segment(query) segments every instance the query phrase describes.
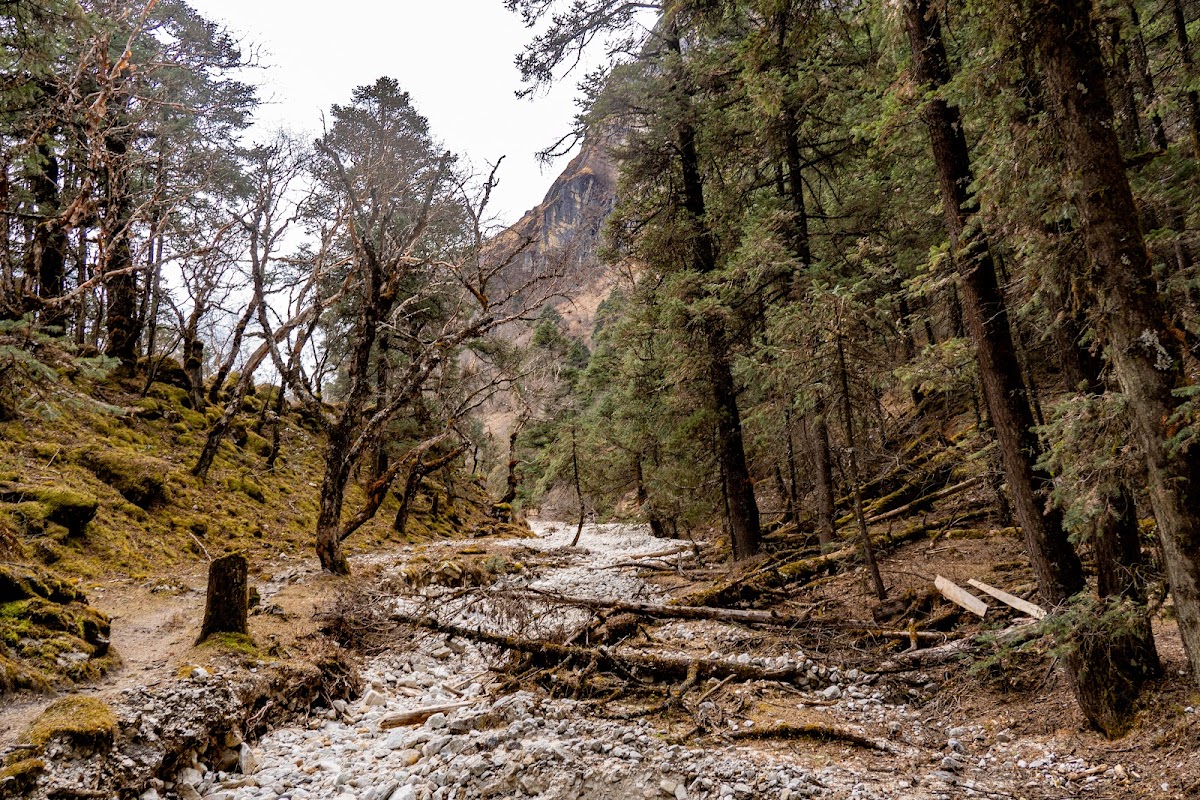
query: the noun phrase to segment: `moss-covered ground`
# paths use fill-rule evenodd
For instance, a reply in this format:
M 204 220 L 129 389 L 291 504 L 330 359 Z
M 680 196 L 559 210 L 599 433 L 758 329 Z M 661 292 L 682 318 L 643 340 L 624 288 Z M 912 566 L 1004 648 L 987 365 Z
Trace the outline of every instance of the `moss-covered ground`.
M 262 386 L 247 398 L 205 481 L 190 473 L 224 401 L 194 409 L 188 392 L 170 383 L 147 381 L 143 373 L 120 380 L 75 368 L 69 355 L 59 354 L 53 391 L 31 389 L 32 402 L 0 418 L 0 561 L 30 569 L 66 592 L 4 592 L 5 582 L 40 580 L 29 575 L 0 576 L 0 691 L 46 689 L 96 678 L 114 665 L 116 656 L 107 652 L 107 618 L 88 607 L 86 597 L 69 586 L 98 587 L 118 579 L 149 584 L 170 583 L 173 575 L 201 573 L 209 560 L 238 550 L 257 563 L 312 556 L 325 446 L 317 424 L 298 410 L 287 408 L 279 418 L 267 413 L 274 387 Z M 457 473 L 440 473 L 428 479 L 413 502 L 404 536 L 391 528 L 399 503 L 391 494 L 376 516 L 344 543 L 349 555 L 415 542 L 494 531 L 490 501 L 477 478 Z M 357 509 L 365 498 L 357 475 L 347 490 L 346 513 Z M 279 436 L 279 456 L 268 465 L 275 433 Z M 169 369 L 157 373 L 170 379 L 174 372 Z

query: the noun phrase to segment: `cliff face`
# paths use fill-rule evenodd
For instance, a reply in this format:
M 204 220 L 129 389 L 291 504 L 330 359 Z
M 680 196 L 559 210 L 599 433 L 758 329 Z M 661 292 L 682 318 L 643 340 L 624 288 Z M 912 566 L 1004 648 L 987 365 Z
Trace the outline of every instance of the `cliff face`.
M 564 298 L 554 303 L 573 333 L 589 339 L 596 307 L 608 293 L 612 282 L 596 254 L 601 242 L 604 222 L 614 204 L 618 168 L 601 140 L 589 139 L 553 183 L 541 203 L 526 213 L 518 222 L 495 237 L 491 247 L 491 258 L 514 259 L 521 276 L 552 273 L 560 274 Z

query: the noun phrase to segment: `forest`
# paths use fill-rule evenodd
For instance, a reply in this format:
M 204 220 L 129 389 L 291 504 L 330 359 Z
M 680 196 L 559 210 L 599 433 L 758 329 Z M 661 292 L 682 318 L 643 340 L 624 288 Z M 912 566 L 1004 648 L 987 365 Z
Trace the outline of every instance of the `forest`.
M 1056 657 L 1086 723 L 1111 738 L 1125 734 L 1162 671 L 1161 625 L 1179 630 L 1191 691 L 1200 685 L 1200 291 L 1195 200 L 1200 181 L 1199 5 L 1186 0 L 498 0 L 530 29 L 516 63 L 530 97 L 561 81 L 578 81 L 585 100 L 569 131 L 547 131 L 545 158 L 601 147 L 617 169 L 591 251 L 540 246 L 536 232 L 500 229 L 488 207 L 502 164 L 481 172 L 444 147 L 398 76 L 367 81 L 330 109 L 318 136 L 249 134 L 259 101 L 239 39 L 180 0 L 16 0 L 0 4 L 4 65 L 0 94 L 0 422 L 12 433 L 27 420 L 143 408 L 178 420 L 171 481 L 198 495 L 247 484 L 232 471 L 253 432 L 253 476 L 292 474 L 315 489 L 313 512 L 299 523 L 323 573 L 350 574 L 346 548 L 383 524 L 401 536 L 418 508 L 435 519 L 469 483 L 491 531 L 510 534 L 538 514 L 566 521 L 577 545 L 586 520 L 639 522 L 659 539 L 711 540 L 728 572 L 683 605 L 747 612 L 821 572 L 849 570 L 876 611 L 897 601 L 887 553 L 932 531 L 928 509 L 958 503 L 944 527 L 1016 536 Z M 583 330 L 565 323 L 581 259 L 603 267 L 606 292 Z M 0 516 L 0 550 L 20 555 L 29 524 Z M 0 464 L 0 500 L 25 499 L 20 466 Z M 107 482 L 85 452 L 72 458 Z

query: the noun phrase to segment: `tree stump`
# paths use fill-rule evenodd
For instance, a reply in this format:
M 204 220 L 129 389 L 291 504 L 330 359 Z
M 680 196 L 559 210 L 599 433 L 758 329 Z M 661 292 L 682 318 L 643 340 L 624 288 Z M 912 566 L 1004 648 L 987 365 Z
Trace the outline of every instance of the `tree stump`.
M 210 565 L 205 612 L 202 628 L 197 644 L 215 633 L 226 633 L 247 634 L 248 586 L 248 570 L 246 558 L 238 553 L 214 560 Z

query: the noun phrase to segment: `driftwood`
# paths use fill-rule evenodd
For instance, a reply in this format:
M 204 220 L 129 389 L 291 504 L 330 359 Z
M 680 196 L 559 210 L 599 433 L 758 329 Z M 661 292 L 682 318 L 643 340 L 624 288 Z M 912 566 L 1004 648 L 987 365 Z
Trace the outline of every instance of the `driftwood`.
M 648 617 L 716 621 L 799 629 L 810 632 L 834 630 L 861 633 L 879 638 L 944 642 L 948 637 L 944 634 L 919 631 L 884 629 L 867 622 L 815 619 L 783 614 L 767 610 L 715 608 L 717 607 L 664 605 L 604 598 L 573 597 L 543 592 L 513 593 L 508 596 L 545 600 L 559 604 L 592 609 L 637 614 Z
M 598 669 L 619 671 L 628 673 L 639 672 L 655 678 L 676 681 L 687 680 L 694 669 L 697 680 L 720 679 L 731 676 L 743 680 L 758 680 L 794 683 L 805 676 L 806 670 L 798 665 L 781 669 L 760 667 L 724 659 L 697 658 L 681 655 L 652 654 L 604 647 L 590 648 L 537 639 L 528 639 L 474 629 L 438 620 L 430 616 L 396 612 L 391 617 L 395 621 L 526 654 L 539 666 L 550 666 L 573 660 L 583 664 L 595 662 Z
M 436 713 L 448 713 L 457 709 L 477 704 L 484 698 L 474 699 L 445 704 L 429 706 L 388 714 L 380 719 L 379 724 L 380 729 L 389 729 L 409 725 L 422 724 Z

